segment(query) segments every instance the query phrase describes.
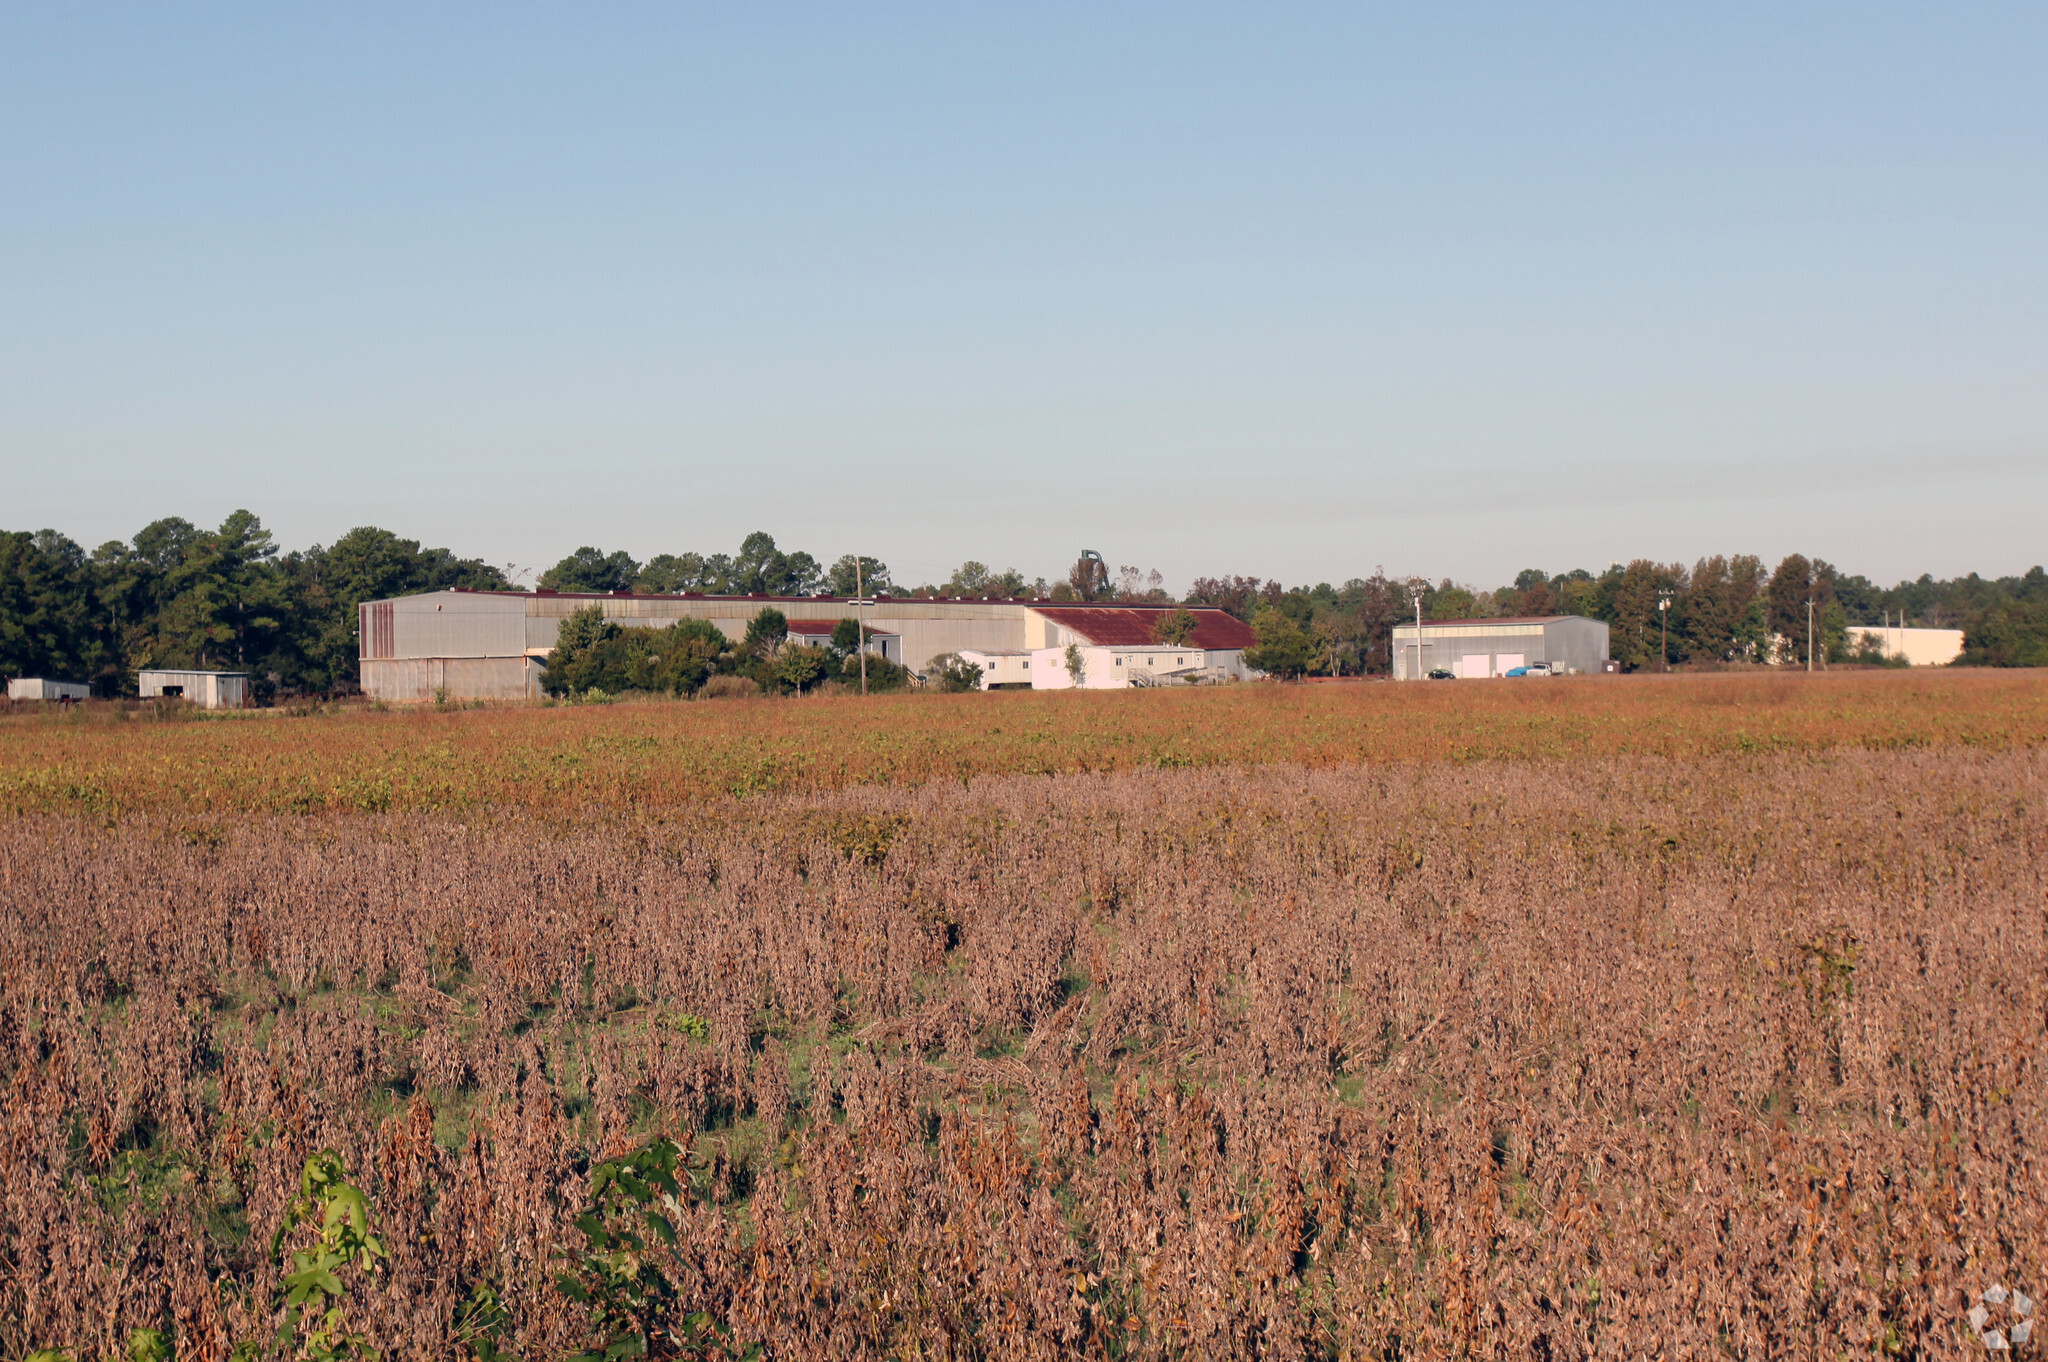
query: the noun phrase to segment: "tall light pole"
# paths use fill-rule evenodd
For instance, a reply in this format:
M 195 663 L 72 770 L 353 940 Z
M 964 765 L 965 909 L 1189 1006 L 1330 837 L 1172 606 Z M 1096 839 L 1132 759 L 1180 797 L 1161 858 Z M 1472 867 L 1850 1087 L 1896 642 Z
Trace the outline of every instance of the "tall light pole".
M 861 694 L 864 698 L 867 694 L 866 642 L 864 620 L 864 608 L 872 602 L 864 596 L 863 559 L 856 554 L 856 594 L 852 603 L 856 608 L 857 636 L 857 649 L 860 666 Z
M 1415 679 L 1424 679 L 1422 673 L 1422 637 L 1421 633 L 1422 621 L 1421 611 L 1422 589 L 1418 587 L 1411 587 L 1415 616 L 1417 668 Z
M 1810 595 L 1806 600 L 1807 616 L 1806 653 L 1806 669 L 1809 674 L 1813 671 L 1814 652 L 1813 641 L 1813 623 L 1814 601 Z
M 1658 606 L 1660 617 L 1660 656 L 1661 670 L 1668 674 L 1669 669 L 1668 656 L 1668 613 L 1671 603 L 1671 592 L 1661 590 Z

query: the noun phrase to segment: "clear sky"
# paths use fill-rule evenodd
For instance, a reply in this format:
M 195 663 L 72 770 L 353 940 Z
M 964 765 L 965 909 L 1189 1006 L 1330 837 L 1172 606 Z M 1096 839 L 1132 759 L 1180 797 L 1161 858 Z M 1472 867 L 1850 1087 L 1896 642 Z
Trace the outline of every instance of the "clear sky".
M 1494 585 L 1522 568 L 1801 550 L 1876 578 L 2022 571 L 2048 553 L 2048 5 L 1349 5 L 102 5 L 19 2 L 0 14 L 0 528 L 56 527 L 91 545 L 172 513 L 210 524 L 246 505 L 294 547 L 370 522 L 497 562 L 542 566 L 584 542 L 635 553 L 731 550 L 756 527 L 825 558 L 860 549 L 914 583 L 969 557 L 1057 577 L 1083 546 L 1169 577 L 1235 572 L 1309 583 L 1387 570 Z

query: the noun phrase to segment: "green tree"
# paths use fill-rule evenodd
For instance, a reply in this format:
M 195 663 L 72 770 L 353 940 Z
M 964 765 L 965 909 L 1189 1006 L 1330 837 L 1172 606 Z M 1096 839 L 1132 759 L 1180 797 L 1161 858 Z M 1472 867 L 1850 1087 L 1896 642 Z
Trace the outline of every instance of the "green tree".
M 1155 616 L 1153 630 L 1155 641 L 1168 645 L 1182 645 L 1192 638 L 1198 626 L 1198 618 L 1183 606 L 1169 612 Z
M 210 668 L 229 664 L 241 669 L 270 654 L 284 629 L 290 604 L 273 560 L 277 552 L 272 536 L 251 512 L 237 509 L 214 531 L 193 535 L 176 563 L 161 578 L 161 599 L 148 659 L 158 665 Z
M 77 543 L 47 528 L 39 532 L 0 532 L 0 673 L 9 676 L 41 675 L 63 680 L 100 684 L 102 670 L 118 658 L 111 629 L 95 600 L 95 566 Z
M 943 692 L 962 692 L 980 689 L 983 673 L 981 667 L 962 658 L 959 654 L 951 652 L 935 656 L 927 666 L 927 678 Z
M 1715 662 L 1761 656 L 1762 613 L 1759 600 L 1765 577 L 1761 562 L 1755 555 L 1714 556 L 1700 559 L 1693 568 L 1677 619 L 1673 619 L 1674 656 L 1689 662 Z
M 826 677 L 830 659 L 823 649 L 787 636 L 776 648 L 772 656 L 772 676 L 780 687 L 803 694 Z
M 1809 655 L 1808 602 L 1812 602 L 1813 637 L 1811 654 L 1816 664 L 1824 663 L 1830 655 L 1830 645 L 1841 637 L 1842 622 L 1832 616 L 1834 570 L 1828 563 L 1796 554 L 1788 555 L 1773 573 L 1766 590 L 1769 629 L 1783 641 L 1781 662 L 1787 665 L 1803 665 Z
M 787 618 L 782 612 L 771 607 L 764 607 L 748 623 L 740 649 L 742 653 L 750 657 L 765 656 L 779 646 L 788 634 Z
M 1610 644 L 1613 657 L 1628 669 L 1658 666 L 1666 624 L 1660 617 L 1659 603 L 1668 593 L 1677 612 L 1687 585 L 1687 572 L 1681 564 L 1661 564 L 1648 560 L 1635 560 L 1622 570 L 1611 586 L 1606 603 L 1606 618 L 1610 626 Z
M 643 565 L 633 583 L 633 591 L 644 594 L 673 594 L 704 590 L 705 560 L 701 554 L 685 553 L 681 555 L 665 554 L 656 555 Z
M 715 623 L 701 619 L 683 619 L 663 628 L 627 627 L 604 617 L 602 606 L 593 604 L 564 619 L 543 673 L 543 686 L 553 695 L 580 695 L 594 690 L 614 694 L 636 691 L 682 695 L 693 694 L 730 659 L 729 645 Z
M 565 592 L 586 592 L 605 593 L 631 590 L 640 572 L 639 564 L 622 549 L 608 555 L 593 546 L 581 546 L 573 553 L 546 570 L 539 579 L 541 589 Z
M 1258 670 L 1287 679 L 1297 678 L 1306 672 L 1313 657 L 1314 647 L 1308 635 L 1295 620 L 1277 608 L 1269 606 L 1260 609 L 1253 618 L 1252 625 L 1256 638 L 1255 646 L 1245 651 L 1244 658 L 1246 664 Z
M 855 554 L 847 554 L 839 558 L 825 573 L 823 589 L 830 595 L 851 598 L 864 592 L 870 597 L 879 594 L 890 594 L 894 589 L 886 564 L 872 556 L 862 556 L 857 566 Z
M 603 664 L 595 658 L 598 647 L 622 633 L 620 626 L 606 618 L 602 606 L 594 604 L 579 609 L 563 619 L 558 628 L 557 640 L 545 661 L 541 684 L 551 694 L 569 694 L 598 686 Z
M 732 562 L 732 578 L 728 589 L 737 594 L 801 595 L 814 593 L 823 577 L 819 566 L 810 554 L 802 552 L 785 553 L 778 549 L 774 538 L 765 532 L 757 531 L 747 535 Z
M 1453 586 L 1447 582 L 1435 592 L 1433 598 L 1425 603 L 1425 611 L 1430 620 L 1454 620 L 1476 618 L 1479 613 L 1477 599 L 1471 591 L 1465 588 Z
M 1966 665 L 2015 667 L 2048 667 L 2048 594 L 2036 599 L 1995 603 L 1976 613 L 1965 627 L 1964 651 L 1958 661 Z

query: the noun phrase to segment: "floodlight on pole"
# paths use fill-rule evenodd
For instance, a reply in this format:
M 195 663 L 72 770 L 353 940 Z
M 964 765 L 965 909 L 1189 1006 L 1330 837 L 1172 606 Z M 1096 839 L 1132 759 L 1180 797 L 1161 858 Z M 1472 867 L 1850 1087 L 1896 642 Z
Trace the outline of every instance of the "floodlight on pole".
M 1667 674 L 1669 670 L 1668 653 L 1668 614 L 1672 599 L 1670 591 L 1660 591 L 1658 606 L 1660 617 L 1660 669 Z

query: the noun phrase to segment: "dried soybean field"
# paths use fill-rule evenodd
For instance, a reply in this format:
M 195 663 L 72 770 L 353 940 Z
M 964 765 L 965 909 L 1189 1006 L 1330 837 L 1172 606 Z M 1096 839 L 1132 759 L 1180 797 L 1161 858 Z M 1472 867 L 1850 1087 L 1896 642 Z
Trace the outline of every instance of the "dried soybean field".
M 319 1230 L 290 1218 L 308 1159 L 330 1148 L 361 1192 L 385 1256 L 337 1270 L 350 1349 L 396 1358 L 565 1358 L 612 1340 L 591 1273 L 641 1282 L 641 1338 L 656 1356 L 1592 1358 L 1978 1356 L 1967 1312 L 1992 1284 L 2047 1292 L 2048 677 L 2018 675 L 1683 679 L 890 700 L 327 716 L 162 724 L 83 717 L 0 721 L 0 1350 L 125 1358 L 138 1328 L 168 1357 L 221 1360 L 250 1340 L 282 1357 L 324 1347 L 276 1287 Z M 592 1175 L 655 1147 L 677 1152 L 676 1195 L 650 1201 L 676 1233 L 627 1244 Z M 335 793 L 383 778 L 378 800 Z

